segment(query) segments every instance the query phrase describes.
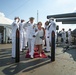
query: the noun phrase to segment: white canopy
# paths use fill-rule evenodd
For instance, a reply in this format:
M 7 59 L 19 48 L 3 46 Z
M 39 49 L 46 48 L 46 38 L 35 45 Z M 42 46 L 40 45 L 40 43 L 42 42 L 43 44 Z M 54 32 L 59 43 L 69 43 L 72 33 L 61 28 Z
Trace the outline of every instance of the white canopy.
M 11 25 L 13 21 L 9 19 L 4 16 L 0 15 L 0 26 Z
M 14 20 L 11 20 L 5 17 L 3 13 L 0 12 L 0 27 L 4 27 L 3 30 L 4 28 L 3 33 L 3 42 L 7 43 L 8 39 L 8 36 L 11 40 L 12 31 L 11 27 L 12 29 L 11 25 L 13 21 Z M 0 34 L 2 33 L 1 31 Z M 1 34 L 0 36 L 1 38 Z

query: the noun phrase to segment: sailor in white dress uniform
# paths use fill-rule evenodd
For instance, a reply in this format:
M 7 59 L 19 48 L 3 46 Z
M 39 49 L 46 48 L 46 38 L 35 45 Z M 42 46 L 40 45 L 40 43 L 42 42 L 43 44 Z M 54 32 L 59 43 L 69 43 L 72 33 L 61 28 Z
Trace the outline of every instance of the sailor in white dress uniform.
M 19 17 L 15 17 L 14 22 L 12 24 L 12 58 L 15 58 L 16 54 L 15 56 L 16 48 L 16 30 L 19 29 L 19 19 L 20 21 Z
M 69 29 L 68 32 L 68 41 L 69 45 L 71 45 L 72 37 L 71 33 L 71 29 Z
M 29 32 L 28 28 L 30 25 L 29 21 L 23 24 L 25 25 L 23 27 L 24 31 L 24 38 L 23 45 L 25 48 L 25 50 L 28 45 L 28 32 Z
M 49 52 L 50 51 L 50 47 L 49 34 L 49 30 L 50 26 L 48 21 L 46 21 L 45 24 L 45 30 L 46 42 L 46 50 L 44 51 Z
M 20 51 L 22 51 L 23 47 L 23 43 L 24 39 L 23 41 L 24 31 L 23 27 L 25 22 L 24 20 L 21 20 L 21 23 L 19 24 L 20 36 Z
M 64 45 L 66 41 L 66 33 L 64 27 L 61 32 L 62 36 L 62 37 L 63 42 L 62 40 L 63 44 Z
M 35 29 L 35 24 L 33 23 L 34 19 L 32 16 L 30 19 L 30 23 L 28 23 L 29 25 L 27 29 L 27 34 L 28 42 L 29 54 L 31 58 L 33 58 L 34 52 L 35 39 L 35 32 L 36 34 Z
M 50 43 L 51 45 L 51 36 L 52 38 L 51 34 L 52 36 L 52 31 L 54 31 L 55 33 L 55 35 L 56 36 L 56 24 L 54 21 L 54 18 L 51 18 L 49 19 L 50 23 L 49 33 L 50 39 L 49 37 Z M 55 37 L 55 41 L 56 43 L 56 37 Z

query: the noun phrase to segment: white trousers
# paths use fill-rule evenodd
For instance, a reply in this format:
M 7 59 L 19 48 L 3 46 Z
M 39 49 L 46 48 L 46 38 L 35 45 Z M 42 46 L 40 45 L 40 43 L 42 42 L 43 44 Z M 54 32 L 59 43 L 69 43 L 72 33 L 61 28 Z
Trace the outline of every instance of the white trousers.
M 35 38 L 31 38 L 33 39 L 28 39 L 28 47 L 30 52 L 29 53 L 32 57 L 34 53 L 34 48 L 35 42 Z
M 12 37 L 12 57 L 15 58 L 16 54 L 15 56 L 16 50 L 16 38 L 14 37 Z
M 27 37 L 26 33 L 24 34 L 23 35 L 23 47 L 27 46 Z
M 68 40 L 69 45 L 71 45 L 72 39 L 71 35 L 70 37 L 69 35 Z
M 66 42 L 66 38 L 64 37 L 62 37 L 63 39 L 62 45 L 65 46 Z
M 20 34 L 20 51 L 22 51 L 23 45 L 23 34 Z
M 46 51 L 50 51 L 50 44 L 49 37 L 48 39 L 46 35 Z

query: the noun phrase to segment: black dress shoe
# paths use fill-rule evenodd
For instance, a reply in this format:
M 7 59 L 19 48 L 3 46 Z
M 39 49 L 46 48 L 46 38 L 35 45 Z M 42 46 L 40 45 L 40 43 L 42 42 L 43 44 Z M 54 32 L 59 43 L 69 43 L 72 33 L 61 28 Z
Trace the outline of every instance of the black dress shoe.
M 48 54 L 48 58 L 51 58 L 50 54 L 49 56 Z
M 23 50 L 19 52 L 24 52 L 24 50 Z
M 45 51 L 45 53 L 49 53 L 51 51 Z

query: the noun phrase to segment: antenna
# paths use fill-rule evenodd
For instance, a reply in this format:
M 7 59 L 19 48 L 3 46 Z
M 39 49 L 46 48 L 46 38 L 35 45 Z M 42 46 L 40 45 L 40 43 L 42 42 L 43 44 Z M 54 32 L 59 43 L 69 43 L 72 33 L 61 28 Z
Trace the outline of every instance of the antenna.
M 39 14 L 38 13 L 38 9 L 37 11 L 37 24 L 38 22 Z

